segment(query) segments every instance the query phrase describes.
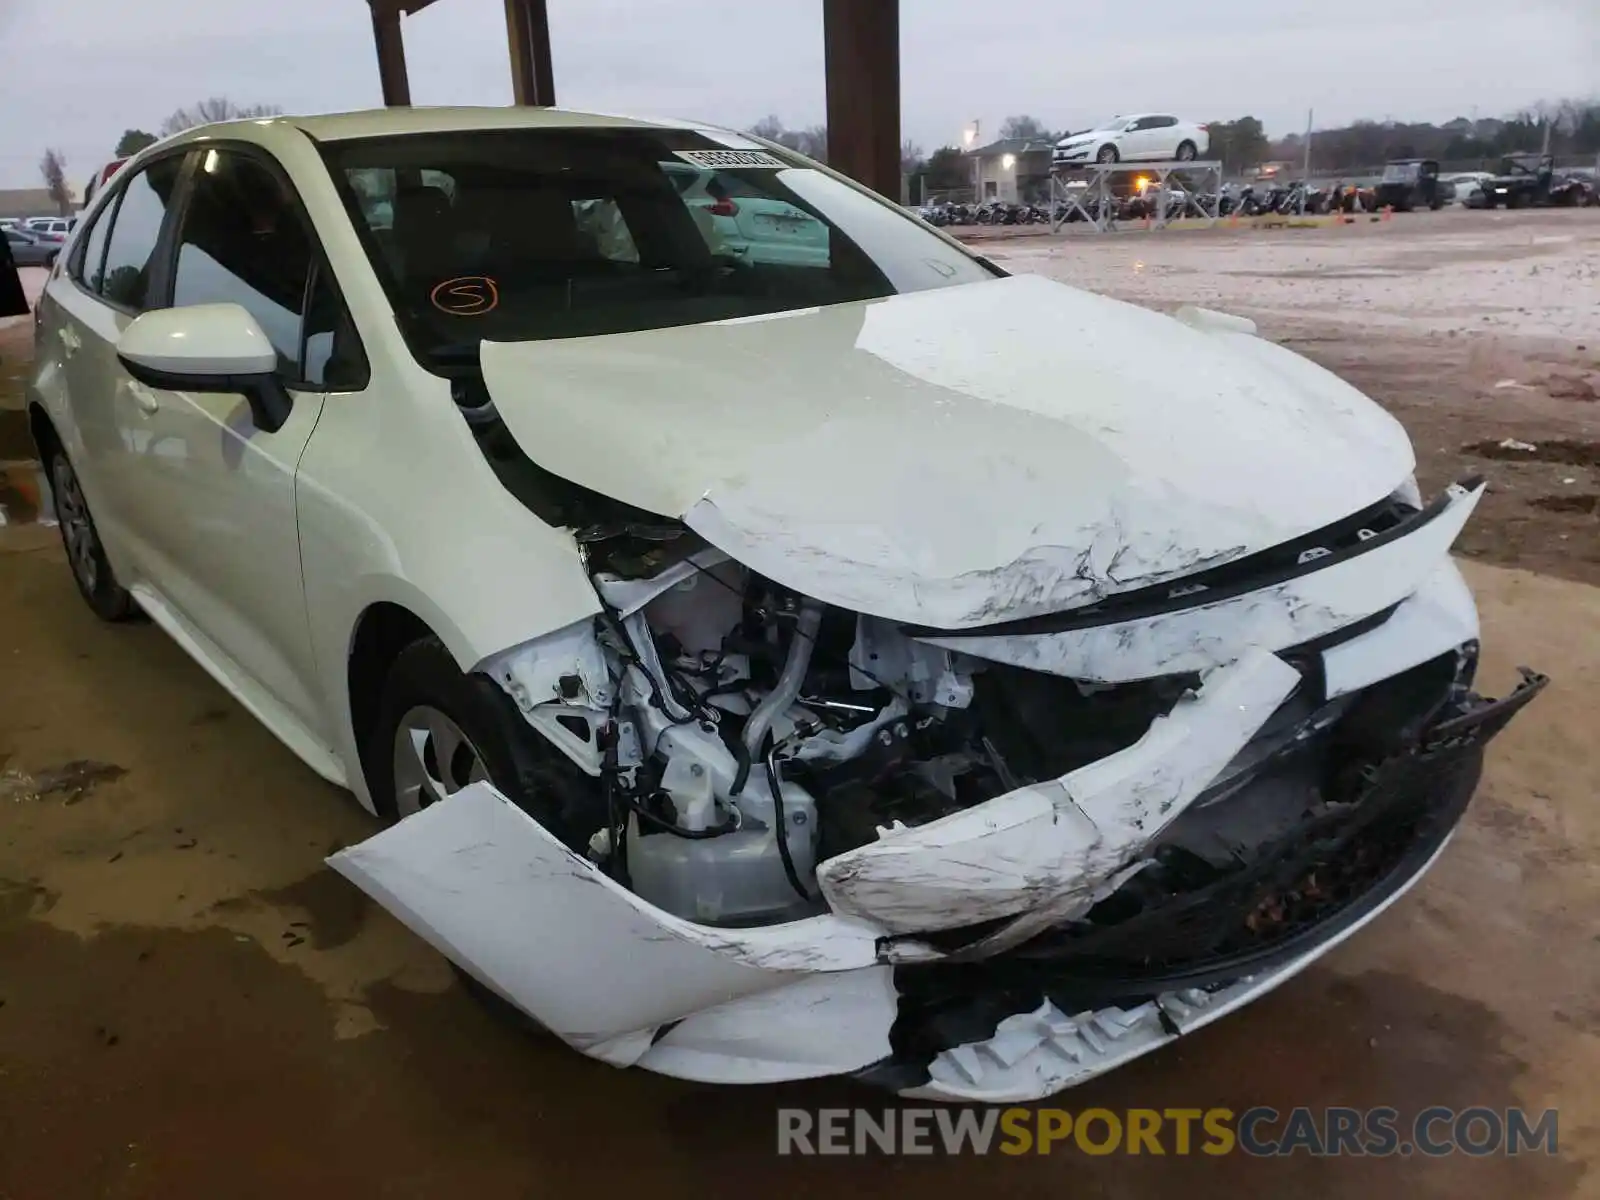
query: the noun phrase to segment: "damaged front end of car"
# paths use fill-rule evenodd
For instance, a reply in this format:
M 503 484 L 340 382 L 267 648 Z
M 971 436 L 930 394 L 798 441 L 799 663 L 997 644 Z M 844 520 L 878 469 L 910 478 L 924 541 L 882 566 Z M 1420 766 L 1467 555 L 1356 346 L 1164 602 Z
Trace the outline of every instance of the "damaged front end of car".
M 329 861 L 478 980 L 591 1057 L 699 1080 L 752 1083 L 850 1072 L 908 1095 L 1000 1101 L 1042 1097 L 1145 1052 L 1266 992 L 1376 915 L 1422 875 L 1455 827 L 1478 779 L 1484 745 L 1546 682 L 1531 671 L 1504 701 L 1474 693 L 1477 614 L 1447 551 L 1483 491 L 1469 480 L 1424 507 L 1404 490 L 1346 519 L 1265 551 L 1061 611 L 956 629 L 924 627 L 827 602 L 751 569 L 683 524 L 617 508 L 574 531 L 602 613 L 480 663 L 560 756 L 570 827 L 545 828 L 487 784 L 475 784 Z

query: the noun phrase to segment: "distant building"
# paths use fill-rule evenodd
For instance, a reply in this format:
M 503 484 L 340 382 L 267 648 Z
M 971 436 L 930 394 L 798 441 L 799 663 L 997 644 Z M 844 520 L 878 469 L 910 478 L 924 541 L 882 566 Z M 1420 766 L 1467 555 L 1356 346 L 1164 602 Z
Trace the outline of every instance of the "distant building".
M 42 188 L 0 190 L 0 217 L 59 216 L 57 206 L 46 189 Z M 81 196 L 78 188 L 73 188 L 71 212 L 81 207 Z
M 978 202 L 992 201 L 1020 203 L 1044 200 L 1047 195 L 1053 140 L 1040 138 L 1011 138 L 999 140 L 967 152 L 966 158 L 972 164 L 974 188 Z

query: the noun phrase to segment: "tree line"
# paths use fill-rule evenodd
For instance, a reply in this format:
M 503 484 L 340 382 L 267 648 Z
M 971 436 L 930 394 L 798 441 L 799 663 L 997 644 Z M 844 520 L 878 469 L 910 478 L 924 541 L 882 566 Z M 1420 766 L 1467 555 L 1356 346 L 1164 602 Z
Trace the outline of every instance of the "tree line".
M 175 110 L 160 125 L 158 134 L 135 128 L 126 129 L 117 142 L 110 157 L 115 160 L 130 157 L 162 138 L 201 124 L 279 115 L 284 111 L 278 106 L 261 104 L 239 105 L 224 97 L 212 97 Z M 66 157 L 60 150 L 52 148 L 45 151 L 40 161 L 40 172 L 52 202 L 63 217 L 70 212 L 74 201 L 73 189 L 70 183 Z M 96 163 L 96 171 L 103 164 Z

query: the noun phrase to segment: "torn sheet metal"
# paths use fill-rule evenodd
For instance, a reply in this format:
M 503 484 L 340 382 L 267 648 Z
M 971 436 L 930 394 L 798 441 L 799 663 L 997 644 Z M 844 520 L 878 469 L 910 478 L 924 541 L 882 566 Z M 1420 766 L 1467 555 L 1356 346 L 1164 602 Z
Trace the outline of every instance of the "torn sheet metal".
M 605 657 L 596 639 L 594 619 L 587 618 L 493 655 L 474 665 L 473 670 L 494 679 L 526 714 L 538 706 L 555 702 L 587 704 L 599 710 L 609 707 L 613 698 L 613 686 Z
M 651 907 L 566 848 L 488 784 L 474 784 L 328 859 L 328 863 L 442 953 L 575 1047 L 616 1046 L 616 1039 L 790 983 L 805 973 L 850 971 L 877 965 L 876 942 L 882 930 L 835 915 L 758 928 L 724 929 L 695 925 Z
M 1190 989 L 1169 993 L 1130 1009 L 1110 1008 L 1068 1015 L 1046 1001 L 1038 1011 L 1003 1019 L 992 1038 L 943 1050 L 930 1064 L 928 1083 L 900 1091 L 905 1098 L 996 1104 L 1024 1102 L 1043 1098 L 1102 1074 L 1223 1017 L 1275 989 L 1377 918 L 1418 882 L 1448 845 L 1447 838 L 1408 880 L 1361 917 L 1286 964 L 1213 990 Z
M 1385 498 L 1411 474 L 1415 460 L 1399 424 L 1354 389 L 1301 357 L 1259 349 L 1261 339 L 1203 329 L 1040 278 L 1018 277 L 922 291 L 753 322 L 707 324 L 596 337 L 480 345 L 481 366 L 497 410 L 525 453 L 565 478 L 653 513 L 677 517 L 738 562 L 802 593 L 849 610 L 926 627 L 960 629 L 1058 611 L 1255 553 L 1328 525 Z M 1175 371 L 1185 380 L 1180 403 L 1172 396 Z
M 1392 606 L 1415 593 L 1448 559 L 1448 551 L 1484 493 L 1484 484 L 1469 490 L 1457 488 L 1443 511 L 1415 531 L 1337 563 L 1272 586 L 1210 604 L 1057 633 L 924 638 L 928 642 L 980 658 L 1077 679 L 1117 683 L 1209 668 L 1234 659 L 1249 646 L 1280 650 L 1322 637 Z
M 709 547 L 671 565 L 646 579 L 629 579 L 603 574 L 595 576 L 597 590 L 619 618 L 626 618 L 641 610 L 652 600 L 688 579 L 728 561 L 728 555 L 714 547 Z
M 1256 650 L 1209 675 L 1200 691 L 1182 700 L 1135 744 L 1048 783 L 1033 785 L 915 828 L 898 830 L 823 863 L 816 872 L 822 892 L 835 912 L 863 917 L 898 933 L 961 927 L 1040 908 L 1065 895 L 1091 893 L 1192 802 L 1240 750 L 1301 681 L 1298 672 L 1268 652 Z

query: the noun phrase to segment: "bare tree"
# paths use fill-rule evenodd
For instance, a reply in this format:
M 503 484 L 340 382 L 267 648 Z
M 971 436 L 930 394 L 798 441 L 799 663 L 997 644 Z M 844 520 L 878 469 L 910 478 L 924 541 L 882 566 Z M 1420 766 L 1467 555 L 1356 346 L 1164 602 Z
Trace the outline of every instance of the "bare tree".
M 225 97 L 211 97 L 198 102 L 190 107 L 176 109 L 163 123 L 160 130 L 161 136 L 165 137 L 197 125 L 223 121 L 246 119 L 281 115 L 282 108 L 272 105 L 237 105 Z
M 1000 134 L 1001 139 L 1054 140 L 1053 136 L 1040 120 L 1030 115 L 1014 115 L 1006 118 L 1001 127 Z
M 907 139 L 902 142 L 900 153 L 901 173 L 908 176 L 914 174 L 923 166 L 925 157 L 922 147 L 913 140 Z
M 774 115 L 769 114 L 753 124 L 748 131 L 753 135 L 771 141 L 781 142 L 785 129 L 780 119 Z
M 67 216 L 72 207 L 73 199 L 66 173 L 67 164 L 63 153 L 56 149 L 47 149 L 40 162 L 40 170 L 51 200 L 56 205 L 59 216 Z
M 819 161 L 825 162 L 827 151 L 827 130 L 825 125 L 817 125 L 802 129 L 788 129 L 776 115 L 768 115 L 750 126 L 749 130 L 751 134 L 777 143 Z
M 800 153 L 819 162 L 827 162 L 828 133 L 826 125 L 814 125 L 805 129 L 788 131 L 786 144 Z

